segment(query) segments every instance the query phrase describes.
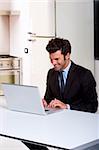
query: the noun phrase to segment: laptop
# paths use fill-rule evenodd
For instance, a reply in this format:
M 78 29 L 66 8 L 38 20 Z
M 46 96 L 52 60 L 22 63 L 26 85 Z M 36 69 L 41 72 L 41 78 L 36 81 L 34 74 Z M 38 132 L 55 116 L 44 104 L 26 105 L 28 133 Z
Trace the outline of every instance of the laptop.
M 8 109 L 16 111 L 30 113 L 34 114 L 43 115 L 49 114 L 60 111 L 62 109 L 46 109 L 45 111 L 45 109 L 42 102 L 42 98 L 40 96 L 39 88 L 37 86 L 33 86 L 21 85 L 15 84 L 3 83 L 2 86 L 5 98 L 6 98 L 7 106 Z

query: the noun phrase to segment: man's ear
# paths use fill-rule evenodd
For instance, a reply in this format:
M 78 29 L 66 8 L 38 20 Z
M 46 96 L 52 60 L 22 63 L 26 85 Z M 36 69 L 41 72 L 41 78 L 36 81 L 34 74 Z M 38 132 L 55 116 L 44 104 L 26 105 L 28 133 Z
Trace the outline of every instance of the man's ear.
M 65 55 L 65 59 L 68 60 L 70 59 L 70 53 L 69 52 Z

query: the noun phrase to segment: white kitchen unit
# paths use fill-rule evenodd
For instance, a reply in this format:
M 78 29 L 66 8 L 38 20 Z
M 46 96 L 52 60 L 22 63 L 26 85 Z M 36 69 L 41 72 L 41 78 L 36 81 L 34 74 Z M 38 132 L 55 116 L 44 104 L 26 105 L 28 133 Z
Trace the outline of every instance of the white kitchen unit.
M 54 0 L 30 0 L 29 5 L 29 32 L 33 32 L 32 33 L 37 35 L 40 36 L 40 35 L 43 36 L 54 36 L 55 34 L 55 4 Z
M 72 59 L 74 62 L 90 69 L 93 73 L 94 75 L 94 30 L 93 7 L 93 0 L 56 0 L 56 32 L 57 36 L 65 38 L 69 40 L 70 40 L 72 47 L 72 54 L 71 52 Z
M 10 16 L 10 54 L 13 55 L 22 57 L 23 61 L 23 84 L 30 85 L 38 85 L 40 89 L 41 95 L 43 96 L 45 91 L 46 81 L 46 75 L 51 65 L 50 65 L 48 53 L 46 51 L 46 46 L 49 40 L 53 37 L 55 37 L 55 22 L 54 24 L 55 19 L 54 16 L 55 18 L 54 12 L 55 14 L 55 8 L 54 10 L 55 5 L 54 0 L 41 0 L 41 3 L 39 0 L 35 1 L 36 0 L 30 0 L 27 4 L 27 0 L 25 0 L 21 9 L 20 15 L 18 16 Z
M 49 56 L 46 50 L 46 46 L 51 38 L 55 37 L 55 4 L 54 0 L 40 0 L 42 1 L 36 0 L 38 1 L 33 0 L 28 4 L 30 4 L 29 7 L 30 8 L 29 13 L 29 29 L 28 31 L 33 34 L 28 34 L 29 39 L 32 40 L 29 44 L 29 50 L 31 50 L 30 54 L 31 66 L 30 70 L 31 74 L 31 81 L 32 85 L 38 85 L 40 89 L 42 97 L 44 96 L 45 89 L 46 83 L 46 79 L 47 73 L 49 69 L 51 66 L 49 58 Z
M 23 71 L 27 69 L 28 67 L 28 70 L 30 74 L 30 83 L 31 85 L 35 85 L 39 86 L 42 98 L 44 95 L 44 94 L 46 86 L 46 81 L 47 73 L 49 69 L 51 66 L 51 65 L 48 53 L 46 50 L 46 45 L 47 45 L 49 40 L 51 39 L 49 38 L 37 38 L 33 43 L 32 41 L 31 47 L 29 49 L 30 51 L 27 57 L 29 57 L 30 61 L 29 59 L 28 64 L 27 68 L 24 68 L 23 67 Z M 25 72 L 25 74 L 27 73 L 28 75 L 28 72 Z M 25 64 L 24 67 L 26 66 Z M 24 82 L 25 84 L 25 81 Z

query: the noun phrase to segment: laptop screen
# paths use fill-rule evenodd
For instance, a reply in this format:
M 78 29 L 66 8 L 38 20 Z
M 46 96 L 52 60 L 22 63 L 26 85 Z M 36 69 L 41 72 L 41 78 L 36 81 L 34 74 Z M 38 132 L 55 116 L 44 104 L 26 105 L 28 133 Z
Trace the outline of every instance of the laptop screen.
M 2 85 L 4 92 L 5 97 L 7 104 L 8 109 L 12 110 L 25 112 L 39 114 L 43 114 L 44 116 L 45 112 L 43 105 L 42 100 L 43 99 L 41 99 L 39 90 L 37 86 L 29 86 L 25 85 L 9 84 L 4 84 L 6 83 L 2 84 Z

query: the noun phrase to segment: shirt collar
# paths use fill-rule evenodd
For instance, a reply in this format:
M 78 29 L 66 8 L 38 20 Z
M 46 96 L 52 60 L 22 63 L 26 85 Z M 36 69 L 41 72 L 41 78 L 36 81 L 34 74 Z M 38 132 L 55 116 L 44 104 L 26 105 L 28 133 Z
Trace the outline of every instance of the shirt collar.
M 65 69 L 63 69 L 64 72 L 68 72 L 70 68 L 71 64 L 71 60 L 68 65 Z

